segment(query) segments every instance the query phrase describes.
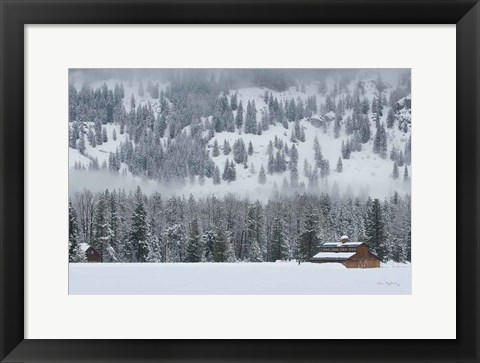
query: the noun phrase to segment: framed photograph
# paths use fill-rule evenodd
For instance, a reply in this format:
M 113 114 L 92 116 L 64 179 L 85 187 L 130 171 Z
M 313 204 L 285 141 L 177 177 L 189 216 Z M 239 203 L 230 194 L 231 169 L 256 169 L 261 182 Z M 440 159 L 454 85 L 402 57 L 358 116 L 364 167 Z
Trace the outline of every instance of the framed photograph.
M 2 362 L 88 361 L 228 361 L 477 362 L 479 358 L 478 278 L 479 274 L 478 207 L 479 67 L 480 6 L 477 1 L 390 2 L 350 1 L 336 3 L 325 1 L 273 2 L 63 1 L 2 2 L 1 77 L 1 293 L 0 358 Z

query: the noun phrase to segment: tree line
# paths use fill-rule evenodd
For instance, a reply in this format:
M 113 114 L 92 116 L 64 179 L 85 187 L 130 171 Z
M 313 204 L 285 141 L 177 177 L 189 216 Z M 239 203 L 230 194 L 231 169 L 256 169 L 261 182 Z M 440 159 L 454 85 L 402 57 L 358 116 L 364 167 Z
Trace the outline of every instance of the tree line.
M 92 246 L 101 254 L 103 262 L 231 262 L 240 261 L 257 262 L 296 259 L 304 262 L 318 252 L 318 246 L 327 241 L 335 241 L 345 234 L 354 240 L 367 242 L 371 248 L 383 261 L 390 260 L 401 262 L 411 261 L 411 207 L 409 195 L 402 196 L 397 193 L 387 199 L 333 198 L 326 194 L 297 193 L 287 196 L 278 193 L 265 202 L 253 201 L 233 195 L 218 198 L 213 195 L 201 198 L 187 197 L 165 197 L 158 193 L 147 196 L 138 188 L 135 193 L 117 190 L 94 193 L 86 190 L 75 194 L 69 201 L 69 262 L 81 262 L 85 260 L 81 247 L 82 242 Z

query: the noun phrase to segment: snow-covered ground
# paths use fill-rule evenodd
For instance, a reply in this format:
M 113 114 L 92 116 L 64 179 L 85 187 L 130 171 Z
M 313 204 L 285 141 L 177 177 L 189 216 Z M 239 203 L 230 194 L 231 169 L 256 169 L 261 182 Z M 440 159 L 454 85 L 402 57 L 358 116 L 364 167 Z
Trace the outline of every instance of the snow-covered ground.
M 199 263 L 151 264 L 147 263 L 135 264 L 69 264 L 69 294 L 118 295 L 138 294 L 149 295 L 233 295 L 238 294 L 261 295 L 288 295 L 292 294 L 311 295 L 398 295 L 411 294 L 411 264 L 384 264 L 381 268 L 371 269 L 348 269 L 339 263 L 324 264 L 304 263 L 300 265 L 294 262 L 279 262 L 275 263 Z

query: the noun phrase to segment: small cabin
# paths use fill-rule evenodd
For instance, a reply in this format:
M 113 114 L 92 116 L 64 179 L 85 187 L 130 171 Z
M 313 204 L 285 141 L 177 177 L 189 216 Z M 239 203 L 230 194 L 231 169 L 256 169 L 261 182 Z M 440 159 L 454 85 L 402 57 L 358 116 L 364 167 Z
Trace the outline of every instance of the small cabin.
M 350 242 L 348 236 L 342 236 L 339 242 L 327 242 L 321 245 L 319 252 L 308 261 L 315 263 L 342 263 L 347 268 L 376 268 L 380 267 L 380 259 L 377 255 L 370 251 L 368 245 L 363 242 Z
M 100 254 L 94 247 L 89 245 L 86 243 L 81 243 L 80 246 L 82 250 L 85 254 L 86 260 L 88 262 L 102 262 L 102 258 Z

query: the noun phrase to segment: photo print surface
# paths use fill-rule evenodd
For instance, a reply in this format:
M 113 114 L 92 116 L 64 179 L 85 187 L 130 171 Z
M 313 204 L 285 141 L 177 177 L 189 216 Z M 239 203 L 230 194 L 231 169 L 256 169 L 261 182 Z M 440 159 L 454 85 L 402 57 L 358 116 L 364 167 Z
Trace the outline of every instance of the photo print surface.
M 69 190 L 68 200 L 69 222 L 68 254 L 70 294 L 245 294 L 354 295 L 411 294 L 411 73 L 410 69 L 70 69 L 68 110 Z

